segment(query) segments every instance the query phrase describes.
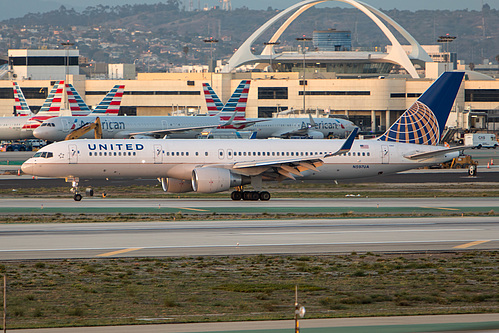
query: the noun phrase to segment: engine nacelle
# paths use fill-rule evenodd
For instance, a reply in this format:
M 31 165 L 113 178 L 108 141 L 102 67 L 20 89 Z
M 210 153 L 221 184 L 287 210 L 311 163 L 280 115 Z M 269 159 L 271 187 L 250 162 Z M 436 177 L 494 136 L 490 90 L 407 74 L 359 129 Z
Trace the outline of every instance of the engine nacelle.
M 194 191 L 202 193 L 212 193 L 224 191 L 229 189 L 232 187 L 244 185 L 250 183 L 250 178 L 248 177 L 232 173 L 230 170 L 221 168 L 212 168 L 209 167 L 205 168 L 197 168 L 192 171 L 192 187 Z
M 162 185 L 163 191 L 171 193 L 182 193 L 189 192 L 193 191 L 192 184 L 190 180 L 181 180 L 173 178 L 161 178 L 160 181 Z
M 322 139 L 324 138 L 324 134 L 323 133 L 319 131 L 309 130 L 308 133 L 309 138 L 316 139 Z
M 139 134 L 136 135 L 133 135 L 128 138 L 131 139 L 150 139 L 154 137 L 151 136 Z

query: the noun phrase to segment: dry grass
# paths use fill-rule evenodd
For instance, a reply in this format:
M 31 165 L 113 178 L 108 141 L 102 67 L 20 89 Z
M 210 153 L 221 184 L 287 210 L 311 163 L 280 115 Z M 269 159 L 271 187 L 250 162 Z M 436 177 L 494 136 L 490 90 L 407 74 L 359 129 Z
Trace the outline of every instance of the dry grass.
M 294 285 L 299 285 L 299 300 L 307 309 L 307 318 L 427 314 L 499 312 L 499 252 L 459 252 L 443 254 L 361 254 L 318 256 L 258 256 L 79 260 L 4 262 L 0 264 L 0 272 L 7 272 L 8 279 L 9 328 L 126 324 L 144 323 L 143 318 L 171 318 L 147 322 L 187 322 L 280 319 L 293 317 Z

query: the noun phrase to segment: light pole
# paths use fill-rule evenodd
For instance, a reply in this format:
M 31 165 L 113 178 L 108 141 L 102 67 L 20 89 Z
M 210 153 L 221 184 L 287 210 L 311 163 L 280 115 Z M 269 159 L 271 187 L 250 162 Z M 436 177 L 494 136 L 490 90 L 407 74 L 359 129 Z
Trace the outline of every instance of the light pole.
M 267 46 L 271 46 L 270 49 L 270 66 L 271 72 L 274 72 L 272 65 L 272 61 L 274 52 L 274 45 L 278 45 L 281 43 L 277 42 L 264 42 L 263 44 Z
M 214 71 L 213 60 L 213 45 L 214 43 L 218 43 L 218 40 L 213 38 L 214 37 L 211 37 L 207 39 L 202 40 L 206 43 L 209 43 L 210 45 L 210 62 L 209 69 L 212 73 Z
M 450 43 L 456 39 L 456 37 L 455 36 L 451 36 L 448 34 L 444 35 L 446 36 L 439 36 L 439 38 L 437 40 L 438 43 L 441 43 L 446 46 L 443 51 L 447 52 L 449 57 L 449 59 L 447 59 L 446 63 L 450 62 L 451 59 L 449 51 L 449 43 Z M 447 65 L 444 66 L 446 66 L 445 70 L 447 71 Z
M 65 75 L 66 77 L 69 73 L 69 47 L 73 46 L 75 44 L 68 41 L 70 40 L 66 41 L 68 42 L 62 42 L 61 44 L 66 50 L 66 60 Z M 64 79 L 67 80 L 67 78 Z
M 303 82 L 302 80 L 303 88 L 303 110 L 304 114 L 306 112 L 305 107 L 305 95 L 306 89 L 305 70 L 305 45 L 307 41 L 311 41 L 313 39 L 304 35 L 301 37 L 295 39 L 298 41 L 303 41 L 302 51 L 303 55 Z

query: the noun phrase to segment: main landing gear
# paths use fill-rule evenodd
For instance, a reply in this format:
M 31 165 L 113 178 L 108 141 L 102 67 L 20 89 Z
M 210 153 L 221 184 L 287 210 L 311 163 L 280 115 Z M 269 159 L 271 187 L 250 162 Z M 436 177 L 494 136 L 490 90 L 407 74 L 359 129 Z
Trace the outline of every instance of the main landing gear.
M 268 201 L 271 197 L 270 193 L 266 191 L 248 191 L 236 190 L 231 193 L 231 199 L 237 201 L 242 199 L 243 200 L 257 201 L 259 200 L 264 201 Z

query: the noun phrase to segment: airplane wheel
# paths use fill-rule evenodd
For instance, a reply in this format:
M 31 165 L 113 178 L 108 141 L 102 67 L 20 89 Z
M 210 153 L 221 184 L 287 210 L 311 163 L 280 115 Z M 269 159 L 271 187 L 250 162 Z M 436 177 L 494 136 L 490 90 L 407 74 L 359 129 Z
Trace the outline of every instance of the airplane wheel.
M 243 191 L 242 194 L 242 199 L 245 200 L 251 200 L 251 192 L 249 191 Z
M 254 201 L 258 201 L 260 197 L 260 196 L 259 192 L 255 191 L 250 192 L 251 194 L 250 198 L 251 198 L 250 200 Z
M 261 191 L 259 197 L 260 195 L 260 200 L 263 201 L 267 201 L 269 200 L 271 196 L 269 192 L 265 191 Z
M 75 194 L 74 196 L 74 200 L 77 201 L 81 201 L 82 199 L 82 195 L 78 193 L 79 194 Z
M 231 194 L 231 199 L 237 201 L 241 200 L 243 195 L 241 191 L 233 191 Z

